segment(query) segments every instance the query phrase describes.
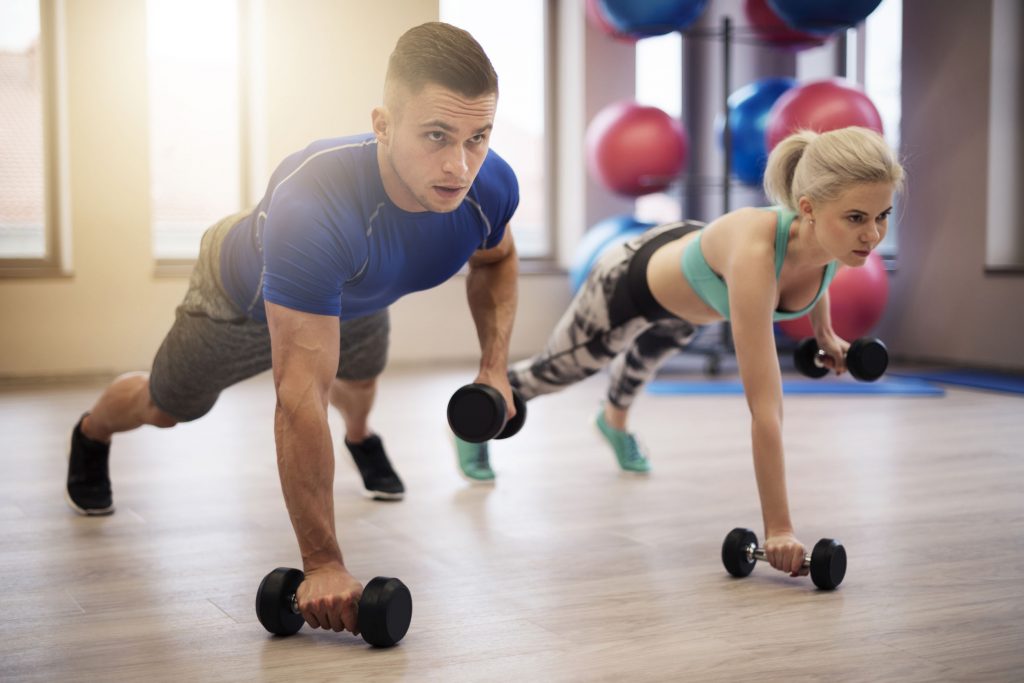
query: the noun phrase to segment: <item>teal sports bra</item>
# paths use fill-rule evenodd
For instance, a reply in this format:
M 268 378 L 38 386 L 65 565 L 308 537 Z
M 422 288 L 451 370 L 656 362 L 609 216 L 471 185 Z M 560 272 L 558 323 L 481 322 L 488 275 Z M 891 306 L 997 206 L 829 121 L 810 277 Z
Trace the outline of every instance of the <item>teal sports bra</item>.
M 728 290 L 725 281 L 710 268 L 700 247 L 702 232 L 685 247 L 681 261 L 682 272 L 694 290 L 703 301 L 726 319 L 730 318 L 729 309 Z M 775 272 L 777 281 L 782 269 L 790 234 L 790 227 L 797 214 L 778 206 L 766 207 L 778 213 L 775 244 Z M 806 314 L 821 298 L 832 281 L 839 263 L 833 260 L 826 266 L 820 287 L 812 302 L 801 310 L 795 312 L 778 310 L 773 311 L 773 320 L 777 321 L 797 318 Z

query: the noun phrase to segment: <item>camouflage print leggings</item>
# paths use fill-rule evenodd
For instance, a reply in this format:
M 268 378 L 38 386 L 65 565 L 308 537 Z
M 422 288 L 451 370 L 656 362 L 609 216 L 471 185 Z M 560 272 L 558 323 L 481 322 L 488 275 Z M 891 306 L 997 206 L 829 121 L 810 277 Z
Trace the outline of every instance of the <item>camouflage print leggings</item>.
M 609 366 L 610 381 L 607 397 L 611 404 L 622 409 L 627 409 L 642 386 L 665 360 L 688 344 L 697 332 L 694 325 L 669 314 L 652 317 L 641 312 L 627 276 L 633 256 L 644 244 L 671 230 L 680 234 L 702 227 L 700 223 L 686 222 L 656 227 L 612 249 L 599 259 L 551 335 L 543 352 L 513 365 L 508 372 L 511 384 L 528 400 L 543 394 L 552 393 L 592 375 L 604 367 Z M 642 266 L 644 271 L 649 254 L 645 254 Z

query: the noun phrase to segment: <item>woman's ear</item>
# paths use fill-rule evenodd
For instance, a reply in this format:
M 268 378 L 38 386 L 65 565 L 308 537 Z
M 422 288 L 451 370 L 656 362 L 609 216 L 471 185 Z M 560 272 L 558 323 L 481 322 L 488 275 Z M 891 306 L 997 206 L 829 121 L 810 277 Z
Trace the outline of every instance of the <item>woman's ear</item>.
M 806 219 L 812 223 L 814 220 L 814 208 L 811 202 L 807 196 L 801 196 L 798 201 L 798 208 L 801 219 Z

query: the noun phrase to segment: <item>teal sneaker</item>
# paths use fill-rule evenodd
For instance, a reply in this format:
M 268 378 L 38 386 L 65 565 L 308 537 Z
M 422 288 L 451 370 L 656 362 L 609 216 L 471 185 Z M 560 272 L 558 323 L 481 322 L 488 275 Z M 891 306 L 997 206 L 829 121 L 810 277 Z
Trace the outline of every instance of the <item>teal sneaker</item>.
M 487 442 L 481 443 L 468 442 L 453 435 L 458 464 L 460 472 L 467 481 L 474 484 L 492 484 L 495 479 L 495 474 L 490 465 L 488 446 Z
M 595 423 L 597 428 L 611 446 L 621 469 L 626 472 L 642 474 L 648 473 L 651 468 L 648 458 L 642 453 L 635 437 L 632 433 L 616 429 L 607 424 L 603 410 L 598 413 Z

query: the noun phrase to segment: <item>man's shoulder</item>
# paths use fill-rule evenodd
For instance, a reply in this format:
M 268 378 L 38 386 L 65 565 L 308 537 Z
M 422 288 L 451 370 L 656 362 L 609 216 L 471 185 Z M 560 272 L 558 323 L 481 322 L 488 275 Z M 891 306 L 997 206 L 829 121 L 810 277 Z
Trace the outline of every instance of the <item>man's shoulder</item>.
M 371 132 L 362 134 L 320 139 L 313 141 L 302 150 L 294 155 L 299 166 L 320 163 L 334 164 L 340 162 L 356 168 L 371 162 L 376 162 L 376 138 Z
M 478 192 L 491 197 L 495 196 L 518 197 L 519 188 L 516 174 L 512 168 L 498 153 L 491 149 L 482 165 L 474 182 L 474 189 Z
M 316 140 L 289 156 L 279 167 L 275 174 L 273 192 L 275 203 L 283 201 L 307 201 L 310 191 L 318 196 L 325 192 L 343 203 L 349 200 L 354 201 L 367 192 L 372 193 L 377 184 L 373 180 L 373 174 L 377 173 L 376 158 L 376 138 L 371 134 L 365 134 Z

